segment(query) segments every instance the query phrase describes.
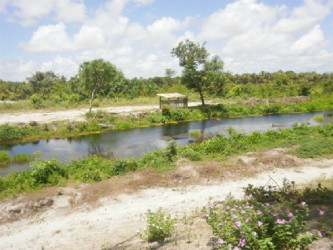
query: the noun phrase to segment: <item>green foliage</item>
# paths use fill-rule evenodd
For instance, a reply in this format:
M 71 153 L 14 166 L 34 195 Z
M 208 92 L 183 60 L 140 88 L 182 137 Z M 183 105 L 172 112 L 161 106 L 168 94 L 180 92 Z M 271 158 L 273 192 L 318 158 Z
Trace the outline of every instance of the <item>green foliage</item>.
M 85 90 L 90 96 L 90 103 L 89 112 L 91 112 L 93 104 L 95 97 L 98 92 L 102 92 L 107 93 L 109 92 L 112 84 L 117 84 L 118 82 L 125 81 L 122 72 L 117 69 L 116 66 L 102 59 L 97 59 L 92 61 L 83 63 L 80 68 L 79 78 Z
M 305 142 L 296 149 L 292 151 L 291 152 L 297 156 L 303 158 L 315 158 L 320 157 L 329 156 L 333 154 L 333 139 L 331 138 L 326 138 L 326 141 L 321 138 L 312 138 L 312 139 L 306 142 Z
M 167 239 L 172 237 L 176 232 L 176 219 L 166 212 L 161 208 L 154 212 L 150 210 L 146 213 L 147 223 L 146 229 L 140 234 L 141 238 L 149 242 L 163 242 Z
M 317 122 L 323 122 L 324 120 L 324 116 L 322 115 L 317 115 L 313 117 L 313 120 Z
M 162 115 L 169 117 L 170 117 L 171 113 L 170 115 L 170 106 L 168 104 L 164 104 L 162 107 Z
M 113 176 L 113 166 L 111 161 L 102 158 L 97 156 L 93 156 L 91 157 L 87 157 L 81 160 L 77 161 L 73 161 L 66 169 L 68 172 L 69 178 L 75 180 L 83 182 L 93 182 L 100 181 L 109 177 Z
M 177 155 L 177 145 L 175 141 L 170 141 L 168 144 L 168 145 L 165 151 L 166 151 L 166 155 L 167 159 L 171 162 L 174 161 L 174 160 Z
M 142 168 L 150 168 L 154 169 L 159 172 L 162 172 L 167 171 L 172 169 L 176 166 L 175 165 L 172 160 L 173 159 L 170 160 L 165 150 L 157 150 L 152 152 L 144 154 L 140 159 L 138 163 L 141 169 Z M 170 152 L 169 155 L 170 157 Z
M 202 105 L 205 105 L 204 98 L 204 91 L 208 90 L 210 85 L 214 85 L 219 87 L 224 84 L 224 79 L 222 75 L 223 61 L 217 56 L 213 56 L 210 60 L 209 54 L 204 46 L 205 44 L 200 45 L 199 43 L 195 43 L 187 39 L 185 41 L 181 41 L 176 48 L 173 48 L 171 52 L 172 55 L 178 57 L 179 61 L 179 65 L 184 68 L 182 74 L 182 81 L 186 84 L 188 88 L 192 88 L 196 89 L 199 93 Z
M 30 100 L 32 105 L 35 109 L 39 109 L 45 107 L 45 105 L 43 105 L 44 100 L 42 95 L 38 94 L 33 94 L 32 96 L 31 94 Z
M 214 235 L 218 238 L 219 249 L 304 249 L 315 240 L 321 237 L 322 232 L 316 231 L 310 232 L 306 231 L 306 222 L 309 212 L 309 208 L 305 201 L 300 199 L 302 195 L 294 190 L 290 196 L 290 184 L 287 181 L 280 191 L 275 191 L 271 188 L 265 191 L 265 187 L 254 188 L 250 185 L 246 190 L 247 198 L 243 200 L 235 200 L 229 197 L 224 203 L 211 203 L 206 209 L 207 213 L 203 214 L 207 222 L 211 226 Z
M 9 155 L 7 151 L 0 151 L 0 167 L 5 167 L 9 165 L 10 163 L 10 159 Z
M 117 175 L 122 175 L 126 173 L 131 171 L 135 171 L 138 167 L 138 165 L 136 161 L 134 160 L 117 160 L 113 162 L 113 168 L 112 173 L 115 177 Z
M 31 169 L 30 175 L 32 179 L 32 184 L 36 186 L 45 185 L 54 185 L 59 183 L 61 179 L 65 177 L 66 173 L 62 166 L 59 164 L 57 159 L 45 160 L 41 160 L 37 159 L 37 160 L 31 163 L 32 171 Z
M 186 147 L 182 150 L 181 150 L 180 154 L 181 156 L 186 158 L 192 161 L 198 161 L 202 160 L 202 154 L 201 156 L 200 152 L 194 150 L 194 149 Z

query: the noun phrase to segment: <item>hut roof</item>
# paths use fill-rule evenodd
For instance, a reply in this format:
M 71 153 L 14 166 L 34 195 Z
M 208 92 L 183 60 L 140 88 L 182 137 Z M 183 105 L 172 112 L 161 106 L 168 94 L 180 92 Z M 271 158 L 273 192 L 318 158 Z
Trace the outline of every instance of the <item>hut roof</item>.
M 182 94 L 178 93 L 160 93 L 162 94 L 158 94 L 156 95 L 162 97 L 167 98 L 185 98 L 186 96 Z

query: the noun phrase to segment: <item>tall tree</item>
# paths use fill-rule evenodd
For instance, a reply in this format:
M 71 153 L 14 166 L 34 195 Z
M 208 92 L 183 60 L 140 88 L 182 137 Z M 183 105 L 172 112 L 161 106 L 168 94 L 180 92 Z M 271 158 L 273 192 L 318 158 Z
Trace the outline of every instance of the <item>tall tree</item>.
M 116 66 L 102 59 L 97 59 L 89 62 L 85 62 L 81 65 L 79 74 L 80 80 L 84 87 L 86 91 L 90 93 L 90 103 L 89 112 L 91 112 L 93 104 L 93 101 L 98 91 L 100 91 L 104 88 L 108 88 L 110 85 L 122 80 L 124 78 L 122 72 L 117 70 Z
M 41 94 L 45 96 L 46 97 L 50 92 L 56 83 L 58 81 L 62 80 L 62 78 L 58 76 L 53 72 L 52 71 L 42 72 L 38 72 L 38 71 L 31 77 L 27 78 L 28 81 L 31 86 L 32 90 L 33 93 L 37 94 Z
M 211 60 L 205 47 L 205 43 L 201 44 L 186 39 L 185 41 L 181 41 L 176 48 L 173 48 L 171 52 L 172 55 L 178 57 L 180 66 L 183 67 L 182 80 L 187 86 L 187 87 L 196 89 L 199 93 L 202 105 L 205 105 L 204 98 L 204 92 L 211 83 L 214 82 L 221 76 L 223 67 L 223 62 L 218 56 L 214 56 Z

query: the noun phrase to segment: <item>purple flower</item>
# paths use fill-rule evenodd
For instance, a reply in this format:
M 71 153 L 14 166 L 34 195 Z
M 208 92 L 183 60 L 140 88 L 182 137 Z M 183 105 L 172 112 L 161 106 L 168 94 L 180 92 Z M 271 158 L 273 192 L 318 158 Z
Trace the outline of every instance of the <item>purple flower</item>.
M 303 200 L 300 204 L 302 205 L 300 206 L 305 206 L 306 204 L 305 200 L 304 202 Z
M 321 210 L 319 211 L 319 215 L 321 215 L 321 216 L 325 214 L 325 211 Z
M 277 215 L 277 213 L 272 213 L 273 217 L 276 217 Z
M 259 221 L 258 220 L 258 225 L 260 228 L 263 224 L 263 222 Z
M 241 238 L 239 241 L 238 247 L 239 246 L 240 247 L 244 247 L 246 244 L 246 239 L 245 238 Z
M 287 214 L 288 217 L 293 217 L 293 213 L 289 212 Z
M 319 237 L 322 237 L 322 233 L 318 230 L 316 231 Z
M 222 239 L 218 239 L 218 244 L 224 244 L 224 240 Z
M 207 213 L 203 214 L 204 219 L 205 218 L 208 218 L 210 216 L 208 215 L 210 214 Z
M 239 249 L 236 245 L 233 250 L 239 250 Z
M 234 214 L 232 217 L 232 221 L 233 220 L 237 219 L 238 216 Z
M 257 214 L 260 215 L 262 214 L 262 211 L 261 210 L 257 210 Z
M 241 227 L 242 225 L 243 224 L 239 221 L 235 222 L 235 224 L 236 227 Z
M 254 236 L 257 236 L 257 233 L 256 232 L 252 232 L 253 237 Z
M 245 214 L 246 212 L 247 211 L 241 210 L 241 214 Z
M 281 225 L 285 224 L 286 221 L 283 219 L 277 219 L 276 223 Z

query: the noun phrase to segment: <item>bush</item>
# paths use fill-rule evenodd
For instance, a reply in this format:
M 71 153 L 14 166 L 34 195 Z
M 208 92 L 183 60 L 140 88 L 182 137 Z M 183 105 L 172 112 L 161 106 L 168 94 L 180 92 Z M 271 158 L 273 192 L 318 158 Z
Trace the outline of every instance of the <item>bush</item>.
M 146 213 L 147 221 L 147 226 L 145 230 L 140 234 L 141 238 L 149 242 L 162 242 L 171 237 L 175 234 L 176 228 L 176 219 L 171 217 L 171 215 L 167 213 L 160 208 L 156 211 L 158 212 L 153 212 L 150 210 Z
M 43 160 L 37 159 L 37 160 L 31 163 L 32 170 L 30 173 L 31 178 L 32 176 L 33 185 L 37 186 L 42 185 L 53 185 L 59 183 L 61 178 L 65 177 L 65 172 L 56 159 L 47 160 Z
M 113 169 L 112 171 L 113 175 L 122 175 L 130 171 L 135 171 L 138 167 L 137 162 L 134 160 L 116 160 L 113 164 Z
M 0 151 L 0 167 L 5 167 L 9 165 L 10 163 L 10 159 L 9 155 L 7 151 Z
M 309 210 L 306 202 L 298 200 L 298 195 L 293 199 L 285 200 L 284 197 L 288 197 L 287 193 L 274 194 L 274 191 L 262 192 L 265 188 L 261 187 L 254 195 L 250 194 L 243 200 L 235 200 L 229 197 L 225 203 L 213 203 L 209 205 L 204 216 L 207 222 L 211 226 L 214 235 L 218 238 L 219 249 L 306 249 L 304 248 L 322 235 L 320 231 L 306 232 L 305 225 Z M 263 197 L 270 202 L 261 202 Z M 253 186 L 246 191 L 254 191 Z M 287 192 L 287 186 L 284 190 Z
M 181 153 L 181 157 L 182 156 L 192 161 L 200 161 L 202 159 L 201 154 L 197 151 L 192 150 L 194 149 L 188 148 L 186 150 Z
M 169 142 L 167 147 L 166 150 L 166 156 L 168 160 L 172 162 L 176 156 L 177 154 L 177 145 L 175 141 L 170 141 L 172 142 Z
M 43 105 L 44 100 L 42 95 L 38 94 L 34 94 L 30 97 L 30 101 L 32 105 L 35 109 L 39 109 L 44 107 L 46 105 Z

